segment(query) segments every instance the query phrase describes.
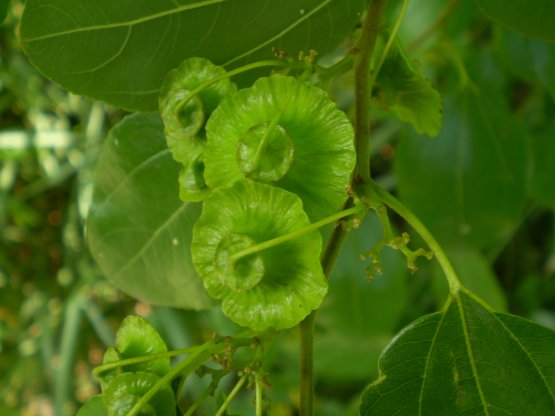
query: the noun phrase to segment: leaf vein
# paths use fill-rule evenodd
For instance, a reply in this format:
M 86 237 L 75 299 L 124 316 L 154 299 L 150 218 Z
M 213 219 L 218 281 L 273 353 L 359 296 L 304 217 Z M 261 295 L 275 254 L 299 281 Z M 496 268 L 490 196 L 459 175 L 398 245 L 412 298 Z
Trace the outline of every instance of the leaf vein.
M 82 27 L 44 35 L 22 40 L 26 43 L 49 39 L 77 33 L 98 30 L 103 30 L 137 25 L 175 14 L 199 8 L 210 6 L 228 1 L 230 0 L 205 0 L 197 3 L 184 5 L 160 12 L 132 20 L 93 26 Z
M 325 0 L 320 4 L 310 11 L 302 15 L 299 19 L 295 21 L 275 35 L 260 44 L 241 54 L 223 64 L 223 66 L 227 66 L 247 56 L 252 54 L 263 47 L 267 46 L 281 38 L 286 34 L 321 10 L 330 4 L 332 0 Z

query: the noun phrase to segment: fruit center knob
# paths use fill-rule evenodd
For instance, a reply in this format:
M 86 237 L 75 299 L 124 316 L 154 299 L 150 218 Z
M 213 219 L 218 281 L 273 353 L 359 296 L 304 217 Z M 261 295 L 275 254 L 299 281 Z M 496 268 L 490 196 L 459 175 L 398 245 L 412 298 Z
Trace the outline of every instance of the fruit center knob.
M 239 252 L 255 245 L 256 243 L 253 239 L 246 235 L 237 233 L 229 233 L 220 242 L 216 250 L 215 264 L 221 280 L 223 284 L 235 291 L 245 291 L 250 289 L 260 282 L 264 274 L 265 269 L 263 259 L 260 253 L 255 253 L 233 261 L 232 256 Z
M 294 155 L 294 146 L 292 141 L 285 129 L 275 122 L 264 122 L 251 127 L 239 140 L 237 146 L 237 155 L 239 166 L 245 177 L 255 180 L 265 182 L 273 182 L 278 180 L 286 174 L 292 164 Z

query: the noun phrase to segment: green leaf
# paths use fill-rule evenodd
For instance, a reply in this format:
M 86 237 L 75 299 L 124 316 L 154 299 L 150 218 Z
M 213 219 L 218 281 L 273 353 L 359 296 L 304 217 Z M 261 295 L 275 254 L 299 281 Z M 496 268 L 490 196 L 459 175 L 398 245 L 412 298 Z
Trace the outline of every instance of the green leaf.
M 205 178 L 208 185 L 214 189 L 234 182 L 245 177 L 258 181 L 267 182 L 297 194 L 303 201 L 305 210 L 313 222 L 328 216 L 339 210 L 347 196 L 345 190 L 350 181 L 350 177 L 355 161 L 352 126 L 345 114 L 339 110 L 324 91 L 292 77 L 274 75 L 256 81 L 251 88 L 244 89 L 222 102 L 209 119 L 206 127 L 207 143 L 205 154 Z
M 249 62 L 273 57 L 273 48 L 287 52 L 293 58 L 301 51 L 316 50 L 321 54 L 330 50 L 343 40 L 359 19 L 365 6 L 364 0 L 304 0 L 295 2 L 242 0 L 100 0 L 76 4 L 74 0 L 27 0 L 21 27 L 22 44 L 31 61 L 48 77 L 70 91 L 132 110 L 156 110 L 160 84 L 167 73 L 185 59 L 194 56 L 204 57 L 217 64 L 233 67 Z
M 91 252 L 105 275 L 115 286 L 132 296 L 149 303 L 186 308 L 201 309 L 211 304 L 191 263 L 190 246 L 192 228 L 200 213 L 200 204 L 184 203 L 179 200 L 177 179 L 180 167 L 172 158 L 164 137 L 162 123 L 157 115 L 133 115 L 125 119 L 112 130 L 104 145 L 98 161 L 94 181 L 93 201 L 88 219 L 88 235 Z
M 400 42 L 396 40 L 388 54 L 378 75 L 377 82 L 378 87 L 377 96 L 382 106 L 395 112 L 398 118 L 412 125 L 417 132 L 433 137 L 437 136 L 441 130 L 442 108 L 441 98 L 438 92 L 405 53 Z
M 85 403 L 79 410 L 75 416 L 108 416 L 108 413 L 104 404 L 101 396 L 93 396 L 85 402 Z
M 402 330 L 380 357 L 380 377 L 366 389 L 362 397 L 361 416 L 369 416 L 460 415 L 551 415 L 555 406 L 555 332 L 516 316 L 493 312 L 467 292 L 461 291 L 451 295 L 442 312 L 423 317 Z
M 491 18 L 515 30 L 532 37 L 540 38 L 551 41 L 555 41 L 555 3 L 551 0 L 513 0 L 509 1 L 497 0 L 477 0 L 479 5 L 486 14 Z
M 440 242 L 447 245 L 467 245 L 483 248 L 510 234 L 520 219 L 526 196 L 527 145 L 523 132 L 499 95 L 485 86 L 479 91 L 470 86 L 456 96 L 445 98 L 444 126 L 439 137 L 433 142 L 424 137 L 411 134 L 404 138 L 397 150 L 394 169 L 401 197 L 430 229 Z
M 231 186 L 214 190 L 204 203 L 202 215 L 194 226 L 192 248 L 194 264 L 210 295 L 222 301 L 222 309 L 225 315 L 238 324 L 260 331 L 270 328 L 279 330 L 293 327 L 320 305 L 327 291 L 327 284 L 319 259 L 322 243 L 321 235 L 315 230 L 236 260 L 231 257 L 240 251 L 301 229 L 310 224 L 300 199 L 294 194 L 273 186 L 242 179 Z

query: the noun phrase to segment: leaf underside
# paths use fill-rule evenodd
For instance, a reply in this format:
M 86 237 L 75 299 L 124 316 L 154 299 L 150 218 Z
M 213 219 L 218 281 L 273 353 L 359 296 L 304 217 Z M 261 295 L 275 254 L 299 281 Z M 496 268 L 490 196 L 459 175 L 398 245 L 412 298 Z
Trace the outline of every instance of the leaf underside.
M 501 415 L 522 416 L 555 414 L 555 332 L 516 316 L 493 312 L 467 292 L 461 291 L 451 295 L 443 311 L 419 319 L 403 330 L 383 353 L 380 362 L 380 377 L 363 393 L 361 415 L 383 416 L 448 415 Z
M 200 213 L 200 204 L 179 201 L 177 179 L 180 167 L 172 158 L 165 141 L 162 123 L 158 116 L 137 114 L 125 119 L 112 130 L 103 147 L 95 172 L 93 201 L 88 219 L 88 237 L 90 250 L 104 274 L 115 286 L 137 299 L 150 303 L 184 308 L 201 309 L 209 307 L 211 303 L 192 265 L 190 251 L 192 228 Z
M 506 25 L 512 29 L 529 36 L 551 41 L 555 43 L 555 3 L 551 0 L 478 0 L 479 5 L 488 16 L 494 20 Z
M 31 60 L 46 76 L 72 92 L 108 102 L 113 105 L 131 110 L 156 110 L 160 86 L 167 73 L 185 59 L 194 56 L 207 58 L 217 64 L 234 67 L 257 60 L 274 57 L 273 48 L 286 52 L 295 58 L 299 52 L 314 49 L 321 55 L 336 46 L 349 32 L 359 19 L 365 4 L 364 0 L 306 0 L 291 2 L 279 0 L 96 0 L 27 0 L 21 27 L 21 38 L 24 49 Z

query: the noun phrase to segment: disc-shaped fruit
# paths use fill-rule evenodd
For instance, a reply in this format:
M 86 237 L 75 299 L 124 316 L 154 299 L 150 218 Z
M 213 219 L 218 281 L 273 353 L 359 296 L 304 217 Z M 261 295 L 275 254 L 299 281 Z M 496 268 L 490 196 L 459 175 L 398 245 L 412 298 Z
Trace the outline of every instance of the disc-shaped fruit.
M 316 87 L 288 76 L 274 75 L 256 81 L 251 88 L 244 89 L 224 100 L 211 115 L 206 125 L 207 143 L 205 154 L 205 178 L 209 187 L 213 189 L 230 184 L 239 179 L 247 178 L 275 185 L 299 195 L 310 218 L 316 220 L 332 214 L 341 207 L 346 197 L 345 189 L 348 185 L 355 160 L 352 126 L 344 113 L 338 109 L 325 92 Z
M 293 327 L 320 305 L 327 291 L 327 284 L 319 260 L 322 243 L 320 233 L 314 230 L 299 235 L 279 244 L 239 258 L 235 255 L 259 244 L 302 229 L 310 224 L 300 199 L 295 195 L 283 189 L 249 180 L 243 179 L 230 186 L 214 190 L 204 202 L 203 211 L 193 230 L 192 254 L 194 264 L 209 294 L 217 299 L 222 299 L 222 311 L 236 323 L 260 331 L 268 328 L 283 329 Z

